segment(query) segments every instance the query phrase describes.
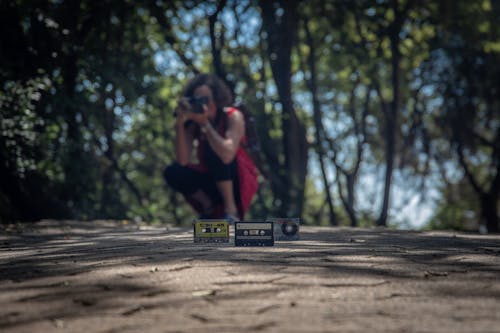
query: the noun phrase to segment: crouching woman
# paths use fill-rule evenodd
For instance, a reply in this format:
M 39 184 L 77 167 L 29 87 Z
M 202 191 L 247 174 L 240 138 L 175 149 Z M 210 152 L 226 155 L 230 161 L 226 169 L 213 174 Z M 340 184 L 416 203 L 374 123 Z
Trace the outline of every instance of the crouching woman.
M 176 161 L 165 169 L 164 176 L 167 183 L 171 188 L 183 194 L 186 199 L 197 212 L 201 218 L 225 218 L 232 222 L 243 219 L 245 214 L 258 187 L 256 166 L 244 149 L 246 139 L 245 134 L 245 119 L 243 113 L 232 105 L 233 101 L 232 95 L 228 87 L 218 77 L 208 74 L 199 74 L 186 85 L 176 108 L 176 119 L 175 128 L 176 132 L 175 143 Z M 195 148 L 197 154 L 191 154 Z

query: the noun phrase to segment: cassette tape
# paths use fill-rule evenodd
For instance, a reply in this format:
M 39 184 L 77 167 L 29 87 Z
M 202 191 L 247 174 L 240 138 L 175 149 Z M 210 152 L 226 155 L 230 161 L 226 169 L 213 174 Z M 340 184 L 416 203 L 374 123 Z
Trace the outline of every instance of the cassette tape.
M 299 240 L 300 218 L 272 218 L 268 220 L 274 222 L 274 241 L 286 241 Z
M 274 246 L 273 226 L 273 222 L 268 221 L 264 222 L 235 222 L 235 246 Z
M 225 220 L 198 220 L 193 223 L 193 235 L 194 243 L 229 243 L 229 223 Z

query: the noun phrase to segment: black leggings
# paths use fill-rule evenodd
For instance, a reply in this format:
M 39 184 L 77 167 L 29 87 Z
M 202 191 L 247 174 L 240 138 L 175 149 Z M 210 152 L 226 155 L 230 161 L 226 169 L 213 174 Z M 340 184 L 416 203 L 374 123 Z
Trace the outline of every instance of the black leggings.
M 239 185 L 237 173 L 237 163 L 235 158 L 230 164 L 224 164 L 211 148 L 207 145 L 205 152 L 205 159 L 208 173 L 203 173 L 186 166 L 174 163 L 166 167 L 164 171 L 164 177 L 167 183 L 171 188 L 187 197 L 200 190 L 206 193 L 211 198 L 213 206 L 222 203 L 222 198 L 216 186 L 216 182 L 228 180 L 233 180 L 233 190 L 236 202 L 239 203 Z

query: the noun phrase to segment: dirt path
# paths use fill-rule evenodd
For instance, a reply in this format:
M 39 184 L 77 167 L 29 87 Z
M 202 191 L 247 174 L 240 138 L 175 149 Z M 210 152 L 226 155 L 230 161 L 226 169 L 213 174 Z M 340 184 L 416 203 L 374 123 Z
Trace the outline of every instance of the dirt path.
M 307 227 L 301 229 L 301 241 L 276 243 L 273 248 L 240 248 L 230 245 L 193 245 L 191 229 L 140 226 L 103 221 L 81 222 L 42 221 L 34 226 L 14 226 L 0 230 L 0 332 L 118 332 L 362 332 L 500 332 L 500 236 L 482 236 L 447 233 L 421 233 L 383 230 Z

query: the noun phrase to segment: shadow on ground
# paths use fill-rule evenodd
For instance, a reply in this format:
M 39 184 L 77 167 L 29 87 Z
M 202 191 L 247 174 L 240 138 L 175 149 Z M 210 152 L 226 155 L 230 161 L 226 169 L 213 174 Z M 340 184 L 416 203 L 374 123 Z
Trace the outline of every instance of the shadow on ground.
M 99 268 L 128 265 L 151 265 L 182 260 L 224 261 L 250 265 L 281 265 L 303 267 L 313 266 L 327 268 L 337 271 L 342 270 L 354 274 L 383 275 L 401 278 L 408 277 L 392 270 L 377 269 L 376 264 L 390 258 L 404 263 L 452 265 L 457 270 L 482 270 L 497 272 L 495 268 L 476 262 L 461 262 L 459 256 L 464 255 L 474 255 L 479 253 L 494 257 L 500 257 L 500 237 L 471 235 L 451 233 L 426 233 L 377 229 L 367 229 L 303 227 L 301 231 L 301 240 L 294 242 L 277 242 L 274 248 L 260 247 L 240 248 L 230 244 L 207 245 L 193 244 L 191 230 L 187 228 L 177 228 L 138 226 L 127 226 L 111 222 L 94 222 L 50 221 L 29 228 L 22 232 L 0 234 L 0 281 L 21 281 L 50 276 L 72 276 Z M 363 257 L 358 263 L 367 263 L 365 267 L 342 267 L 343 259 L 350 256 Z
M 470 282 L 471 288 L 462 287 L 458 293 L 452 286 L 436 288 L 435 293 L 442 296 L 500 298 L 500 288 L 488 288 L 488 283 L 499 277 L 500 237 L 445 233 L 426 233 L 372 229 L 305 227 L 301 229 L 301 240 L 294 242 L 277 242 L 273 248 L 238 248 L 231 244 L 207 245 L 193 244 L 191 229 L 126 225 L 116 222 L 43 221 L 34 225 L 4 229 L 0 235 L 0 296 L 0 305 L 0 330 L 50 320 L 56 328 L 61 320 L 90 317 L 105 313 L 126 318 L 149 310 L 181 307 L 190 302 L 216 302 L 271 295 L 291 289 L 319 287 L 328 288 L 362 288 L 401 281 L 421 281 L 452 278 L 465 283 Z M 213 283 L 214 288 L 199 297 L 185 297 L 194 290 L 178 290 L 178 279 L 194 277 L 200 266 L 233 278 Z M 223 294 L 218 291 L 240 284 L 247 288 L 236 292 Z M 25 312 L 21 309 L 33 306 L 37 311 Z M 239 279 L 251 273 L 255 280 Z M 478 275 L 484 288 L 476 288 Z M 291 278 L 300 275 L 301 280 Z

